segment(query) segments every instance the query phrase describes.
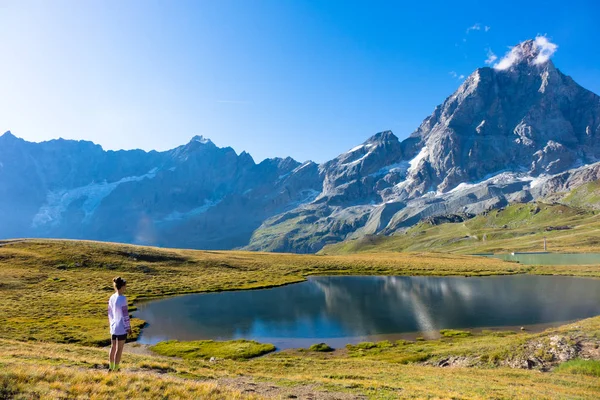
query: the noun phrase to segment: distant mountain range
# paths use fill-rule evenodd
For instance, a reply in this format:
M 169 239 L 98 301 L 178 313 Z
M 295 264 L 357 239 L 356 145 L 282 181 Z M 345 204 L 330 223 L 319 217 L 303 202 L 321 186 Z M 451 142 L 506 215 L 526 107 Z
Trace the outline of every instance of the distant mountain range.
M 249 154 L 215 146 L 211 141 L 198 135 L 185 145 L 166 152 L 106 151 L 91 142 L 60 140 L 38 143 L 25 142 L 8 132 L 0 137 L 0 238 L 29 237 L 53 237 L 102 240 L 175 247 L 226 249 L 242 247 L 253 250 L 316 252 L 327 244 L 371 234 L 394 234 L 429 216 L 453 214 L 476 214 L 515 202 L 530 202 L 600 178 L 600 97 L 585 89 L 557 69 L 550 59 L 540 62 L 540 50 L 533 40 L 516 45 L 511 63 L 500 68 L 478 68 L 403 142 L 391 132 L 382 132 L 332 160 L 321 164 L 276 158 L 256 164 Z

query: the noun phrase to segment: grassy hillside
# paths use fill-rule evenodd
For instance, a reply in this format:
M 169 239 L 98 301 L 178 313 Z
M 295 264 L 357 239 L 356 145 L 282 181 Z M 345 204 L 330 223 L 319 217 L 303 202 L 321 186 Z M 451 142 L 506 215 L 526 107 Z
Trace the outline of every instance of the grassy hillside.
M 301 281 L 311 274 L 450 275 L 468 276 L 517 273 L 564 274 L 600 277 L 600 267 L 528 267 L 486 258 L 432 253 L 369 253 L 347 256 L 329 256 L 161 249 L 92 242 L 40 240 L 25 240 L 0 243 L 0 345 L 0 398 L 131 398 L 143 394 L 143 398 L 244 398 L 248 396 L 286 398 L 353 398 L 364 395 L 370 398 L 512 398 L 597 398 L 600 393 L 600 381 L 595 377 L 596 365 L 577 360 L 554 371 L 564 354 L 575 354 L 593 360 L 600 360 L 600 317 L 537 334 L 490 332 L 471 335 L 454 331 L 444 332 L 442 339 L 430 341 L 366 343 L 330 352 L 290 350 L 247 360 L 228 356 L 231 351 L 239 352 L 239 347 L 248 348 L 249 357 L 269 351 L 272 347 L 244 343 L 188 342 L 166 342 L 157 347 L 162 356 L 131 344 L 130 350 L 140 354 L 126 354 L 119 378 L 105 373 L 107 352 L 99 347 L 107 344 L 106 301 L 112 292 L 111 280 L 116 274 L 128 279 L 130 304 L 141 298 L 196 292 L 266 287 Z M 545 373 L 516 368 L 533 359 L 535 369 L 549 371 Z M 135 334 L 144 322 L 134 318 Z M 217 362 L 208 361 L 209 356 L 217 356 Z
M 600 249 L 600 215 L 597 211 L 560 204 L 530 203 L 532 204 L 514 204 L 500 210 L 493 210 L 464 222 L 435 225 L 420 223 L 404 232 L 391 236 L 371 236 L 327 246 L 319 253 L 333 255 L 367 252 L 430 251 L 440 251 L 467 254 L 492 252 L 497 253 L 517 251 L 543 251 L 543 237 L 547 238 L 549 251 L 562 252 L 592 252 Z
M 600 207 L 600 181 L 594 181 L 577 187 L 566 193 L 558 193 L 550 195 L 547 200 L 563 204 L 574 207 L 598 210 Z

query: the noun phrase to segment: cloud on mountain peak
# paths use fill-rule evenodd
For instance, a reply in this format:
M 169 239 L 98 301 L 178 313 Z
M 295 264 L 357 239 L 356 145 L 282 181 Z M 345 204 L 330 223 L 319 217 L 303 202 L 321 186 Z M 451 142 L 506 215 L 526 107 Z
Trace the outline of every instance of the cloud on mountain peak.
M 552 56 L 556 51 L 559 46 L 551 42 L 550 42 L 546 36 L 540 36 L 542 35 L 536 37 L 535 42 L 539 49 L 539 55 L 534 59 L 534 64 L 541 64 L 547 62 Z
M 511 48 L 502 59 L 493 66 L 497 70 L 505 70 L 510 68 L 514 65 L 526 60 L 531 64 L 538 65 L 547 62 L 557 50 L 558 46 L 550 41 L 546 36 L 539 35 L 533 40 L 527 40 Z M 488 59 L 486 62 L 490 59 L 488 53 Z
M 497 55 L 495 55 L 491 49 L 487 49 L 487 58 L 485 61 L 486 64 L 490 65 L 494 63 L 497 59 L 498 58 Z

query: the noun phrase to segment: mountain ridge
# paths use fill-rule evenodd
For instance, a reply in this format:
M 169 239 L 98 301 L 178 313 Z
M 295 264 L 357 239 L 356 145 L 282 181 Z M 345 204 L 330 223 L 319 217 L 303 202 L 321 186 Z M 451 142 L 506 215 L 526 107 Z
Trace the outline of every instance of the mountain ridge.
M 476 214 L 515 202 L 529 202 L 564 186 L 585 183 L 596 176 L 589 167 L 600 159 L 600 97 L 580 86 L 556 68 L 538 39 L 518 44 L 497 66 L 478 68 L 403 141 L 390 131 L 377 132 L 359 145 L 320 165 L 309 160 L 301 163 L 289 157 L 265 159 L 258 164 L 245 150 L 238 154 L 230 147 L 219 147 L 203 136 L 193 136 L 188 143 L 166 151 L 106 151 L 92 142 L 58 139 L 35 144 L 17 138 L 9 131 L 0 137 L 0 237 L 40 236 L 94 239 L 177 247 L 220 249 L 240 247 L 256 250 L 316 252 L 325 245 L 370 234 L 393 234 L 431 216 L 459 213 Z M 554 177 L 579 167 L 583 172 L 570 174 L 564 182 Z

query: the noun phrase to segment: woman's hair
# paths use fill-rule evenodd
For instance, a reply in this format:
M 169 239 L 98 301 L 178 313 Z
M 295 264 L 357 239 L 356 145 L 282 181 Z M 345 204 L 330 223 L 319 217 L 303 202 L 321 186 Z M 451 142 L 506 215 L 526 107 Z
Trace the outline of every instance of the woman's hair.
M 113 283 L 116 289 L 119 290 L 124 286 L 126 285 L 126 280 L 120 277 L 116 277 L 113 279 Z

